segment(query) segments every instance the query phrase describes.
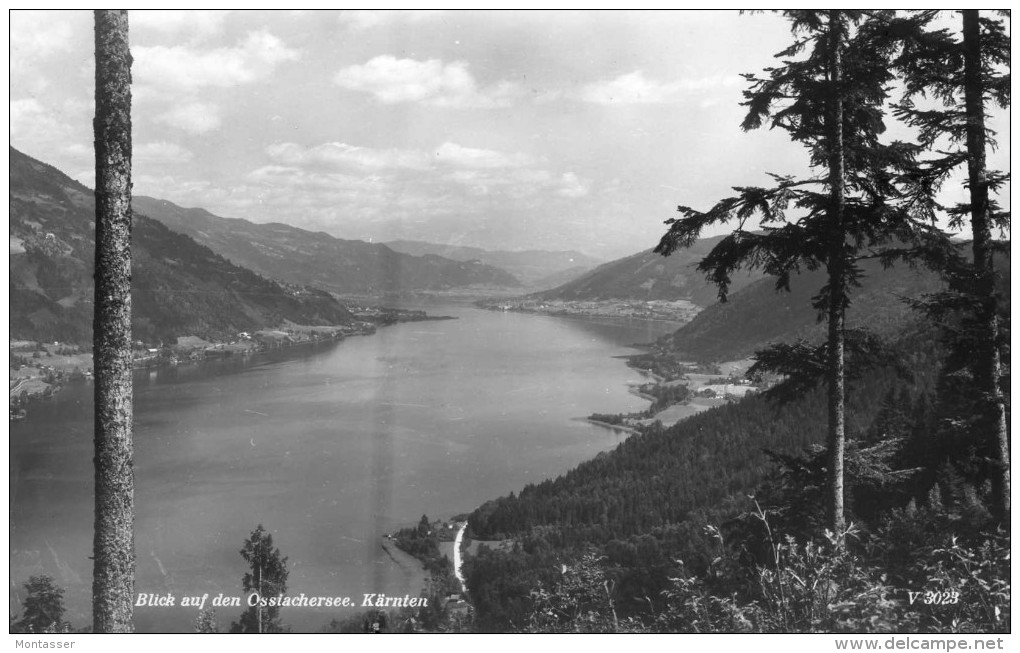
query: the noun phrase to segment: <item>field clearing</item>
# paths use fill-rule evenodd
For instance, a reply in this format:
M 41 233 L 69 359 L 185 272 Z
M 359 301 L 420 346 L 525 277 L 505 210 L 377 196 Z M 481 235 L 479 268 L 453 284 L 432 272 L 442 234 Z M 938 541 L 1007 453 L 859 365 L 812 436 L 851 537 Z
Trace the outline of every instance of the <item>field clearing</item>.
M 740 397 L 745 396 L 748 392 L 752 392 L 756 389 L 751 386 L 738 385 L 734 384 L 720 384 L 716 385 L 710 385 L 704 386 L 703 390 L 710 390 L 721 396 L 725 396 L 730 395 Z
M 746 358 L 741 360 L 725 362 L 718 365 L 724 375 L 741 376 L 745 375 L 755 361 L 751 358 Z
M 719 398 L 694 397 L 688 403 L 671 406 L 658 413 L 653 417 L 645 421 L 649 424 L 657 420 L 661 422 L 664 426 L 672 426 L 681 420 L 714 407 L 723 405 L 727 403 L 725 399 Z
M 450 541 L 440 541 L 438 545 L 441 556 L 446 556 L 452 563 L 454 559 L 454 542 Z
M 509 540 L 490 540 L 486 541 L 478 540 L 470 540 L 469 544 L 464 549 L 469 555 L 477 555 L 480 546 L 484 545 L 493 550 L 511 551 L 513 544 L 513 540 L 507 539 Z
M 248 352 L 253 352 L 258 350 L 258 343 L 251 341 L 243 341 L 229 344 L 217 344 L 204 349 L 205 355 L 211 357 L 238 354 L 242 354 Z
M 80 353 L 82 354 L 60 355 L 54 354 L 50 356 L 32 360 L 37 364 L 49 366 L 58 371 L 71 372 L 77 369 L 83 372 L 87 370 L 91 370 L 93 366 L 93 357 L 91 353 Z
M 326 325 L 327 326 L 304 325 L 285 320 L 282 327 L 297 334 L 310 333 L 332 335 L 338 332 L 342 332 L 342 328 L 338 326 Z
M 38 378 L 19 378 L 10 382 L 9 391 L 9 399 L 18 396 L 23 392 L 27 392 L 29 396 L 39 395 L 45 392 L 51 385 Z
M 214 344 L 196 336 L 179 336 L 176 345 L 179 348 L 206 348 Z
M 720 381 L 725 382 L 725 377 L 716 374 L 716 375 L 693 373 L 685 374 L 685 378 L 686 378 L 692 391 L 697 391 L 707 386 L 720 382 Z

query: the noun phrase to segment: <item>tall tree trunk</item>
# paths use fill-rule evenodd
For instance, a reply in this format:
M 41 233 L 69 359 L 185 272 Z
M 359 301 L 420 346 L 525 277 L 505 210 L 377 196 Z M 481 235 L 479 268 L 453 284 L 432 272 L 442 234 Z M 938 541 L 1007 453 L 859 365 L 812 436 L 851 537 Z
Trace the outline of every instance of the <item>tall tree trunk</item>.
M 968 173 L 973 237 L 973 255 L 980 306 L 979 311 L 980 350 L 977 354 L 974 368 L 975 382 L 983 398 L 980 420 L 983 429 L 992 440 L 998 456 L 995 483 L 996 514 L 1003 522 L 1008 521 L 1010 509 L 1010 491 L 1009 444 L 1004 399 L 999 383 L 1001 367 L 998 342 L 997 307 L 994 284 L 995 276 L 991 245 L 992 241 L 986 161 L 985 126 L 979 14 L 978 10 L 963 10 L 964 93 L 967 128 Z
M 845 241 L 844 230 L 845 182 L 843 129 L 844 115 L 842 91 L 842 26 L 839 11 L 830 11 L 829 16 L 829 58 L 830 110 L 828 130 L 830 202 L 828 216 L 831 237 L 827 265 L 829 287 L 828 310 L 828 345 L 829 357 L 827 375 L 828 397 L 828 454 L 830 526 L 841 545 L 845 528 L 844 503 L 845 383 L 844 359 Z
M 93 592 L 93 630 L 100 633 L 133 631 L 134 557 L 134 489 L 132 428 L 130 246 L 131 224 L 131 84 L 127 10 L 95 11 L 95 61 L 96 113 L 94 123 L 96 164 L 95 293 L 94 331 L 95 405 L 95 514 Z

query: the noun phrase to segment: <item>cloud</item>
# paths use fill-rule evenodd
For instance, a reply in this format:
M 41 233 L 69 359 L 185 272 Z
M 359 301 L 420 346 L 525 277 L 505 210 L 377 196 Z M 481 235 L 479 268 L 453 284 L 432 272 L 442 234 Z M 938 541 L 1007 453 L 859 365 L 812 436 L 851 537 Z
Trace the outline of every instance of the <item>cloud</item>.
M 591 182 L 572 172 L 551 171 L 544 160 L 525 153 L 471 147 L 447 141 L 431 148 L 412 149 L 363 147 L 340 142 L 329 142 L 309 147 L 287 141 L 266 147 L 267 161 L 249 172 L 242 183 L 231 187 L 229 194 L 201 195 L 205 207 L 224 215 L 290 221 L 308 228 L 320 228 L 345 237 L 366 237 L 391 224 L 425 223 L 440 218 L 453 220 L 478 210 L 479 205 L 528 216 L 588 194 Z M 170 199 L 186 199 L 169 182 L 165 183 Z
M 563 174 L 560 180 L 561 187 L 556 191 L 560 196 L 571 198 L 576 198 L 584 196 L 589 193 L 591 185 L 590 181 L 581 179 L 574 172 L 568 172 Z
M 45 157 L 46 162 L 63 170 L 77 169 L 93 161 L 91 115 L 87 114 L 89 105 L 69 100 L 55 105 L 45 104 L 34 98 L 13 99 L 9 104 L 10 126 L 10 144 L 32 155 Z
M 471 148 L 447 142 L 443 144 L 437 149 L 435 157 L 437 162 L 458 167 L 475 168 L 495 168 L 520 167 L 532 164 L 535 160 L 531 157 L 523 153 L 509 154 L 492 150 Z
M 244 40 L 233 47 L 200 50 L 187 46 L 166 46 L 136 47 L 132 50 L 135 60 L 133 71 L 138 83 L 174 92 L 194 90 L 206 87 L 228 87 L 266 80 L 281 63 L 300 59 L 301 51 L 287 47 L 279 38 L 266 31 L 249 32 Z
M 220 33 L 227 17 L 232 13 L 228 10 L 147 10 L 131 10 L 130 17 L 131 29 L 144 32 L 150 30 L 166 36 L 171 36 L 177 38 L 186 37 L 193 41 L 210 37 Z
M 433 18 L 443 14 L 442 10 L 351 10 L 342 12 L 339 17 L 341 23 L 353 30 L 360 31 L 387 25 L 399 21 L 404 21 L 413 23 Z
M 365 170 L 401 169 L 422 171 L 436 168 L 485 169 L 520 168 L 536 163 L 535 158 L 523 153 L 507 153 L 494 150 L 466 147 L 455 143 L 445 142 L 433 150 L 422 150 L 360 147 L 338 142 L 331 142 L 308 148 L 292 143 L 277 143 L 266 148 L 266 152 L 276 164 L 313 169 L 359 168 Z
M 430 156 L 425 152 L 413 150 L 389 149 L 377 149 L 354 146 L 344 143 L 332 142 L 309 148 L 305 148 L 294 143 L 272 144 L 265 151 L 275 161 L 289 166 L 328 167 L 352 167 L 374 169 L 392 168 L 425 169 L 431 166 Z
M 155 121 L 195 134 L 208 133 L 222 124 L 221 108 L 206 98 L 199 100 L 199 93 L 211 88 L 227 88 L 264 81 L 270 77 L 281 64 L 299 59 L 301 52 L 286 45 L 282 40 L 265 30 L 249 33 L 233 47 L 204 49 L 189 45 L 161 46 L 139 46 L 132 49 L 135 60 L 133 71 L 136 82 L 132 91 L 136 102 L 170 105 L 163 112 L 153 109 L 144 113 L 153 116 Z M 174 17 L 167 29 L 183 29 L 188 20 L 171 11 Z
M 72 49 L 75 19 L 83 19 L 79 12 L 70 13 L 66 12 L 11 10 L 10 15 L 10 50 L 12 59 L 17 55 L 26 58 L 37 58 L 60 52 L 66 52 Z M 91 18 L 85 13 L 84 18 Z
M 683 101 L 693 94 L 716 88 L 738 85 L 741 81 L 739 77 L 719 76 L 691 79 L 674 82 L 661 82 L 645 78 L 643 72 L 639 70 L 632 73 L 624 74 L 613 79 L 585 86 L 578 95 L 578 99 L 587 102 L 605 105 L 674 103 Z
M 204 134 L 220 126 L 221 121 L 219 108 L 214 104 L 192 101 L 175 106 L 168 111 L 156 116 L 155 121 L 175 127 L 194 134 Z
M 540 203 L 546 203 L 556 198 L 576 199 L 588 195 L 591 187 L 591 181 L 580 177 L 575 173 L 569 172 L 557 175 L 546 169 L 525 167 L 506 169 L 459 169 L 443 175 L 443 179 L 466 187 L 472 195 L 484 195 L 497 194 L 505 197 L 512 201 L 534 200 Z
M 205 208 L 216 202 L 221 202 L 232 194 L 231 190 L 227 190 L 206 180 L 192 180 L 165 174 L 153 174 L 149 171 L 142 169 L 133 172 L 132 179 L 135 194 L 151 196 L 169 200 L 184 206 L 201 206 Z
M 394 104 L 404 102 L 418 102 L 433 106 L 455 108 L 496 108 L 509 106 L 512 100 L 520 94 L 520 89 L 514 84 L 503 82 L 480 89 L 469 71 L 467 63 L 458 61 L 445 63 L 437 59 L 422 61 L 410 59 L 398 59 L 390 55 L 380 55 L 361 65 L 354 65 L 342 69 L 334 77 L 335 83 L 346 89 L 370 93 L 379 101 L 385 104 Z
M 190 161 L 194 156 L 191 151 L 179 145 L 162 141 L 156 141 L 133 146 L 132 156 L 133 160 L 146 164 L 152 164 L 161 165 L 177 163 L 184 163 Z
M 92 11 L 37 11 L 11 10 L 9 14 L 9 83 L 11 97 L 26 96 L 45 97 L 49 103 L 63 99 L 69 89 L 79 89 L 83 93 L 90 92 L 94 75 L 91 64 L 94 31 Z M 89 64 L 86 72 L 83 62 Z
M 26 99 L 12 100 L 9 104 L 10 128 L 12 137 L 25 133 L 32 129 L 56 125 L 55 119 L 47 112 L 43 108 L 39 101 L 34 98 L 24 98 Z

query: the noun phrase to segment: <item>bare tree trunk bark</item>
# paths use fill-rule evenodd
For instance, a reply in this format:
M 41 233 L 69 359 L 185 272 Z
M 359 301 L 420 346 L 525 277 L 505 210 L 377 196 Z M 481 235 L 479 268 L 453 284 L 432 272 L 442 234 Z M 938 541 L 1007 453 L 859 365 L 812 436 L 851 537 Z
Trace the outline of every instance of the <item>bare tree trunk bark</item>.
M 964 81 L 965 110 L 967 119 L 967 139 L 969 187 L 973 238 L 973 255 L 980 306 L 979 310 L 980 350 L 976 358 L 974 372 L 975 382 L 983 397 L 980 423 L 992 439 L 998 457 L 994 479 L 996 517 L 1008 523 L 1010 510 L 1010 466 L 1009 441 L 1004 399 L 999 383 L 1001 364 L 998 343 L 997 304 L 995 294 L 995 280 L 986 165 L 986 146 L 979 10 L 963 10 Z
M 828 333 L 829 357 L 827 375 L 828 397 L 828 453 L 830 525 L 841 546 L 845 529 L 844 502 L 845 387 L 844 350 L 845 247 L 844 238 L 845 179 L 843 129 L 844 113 L 842 92 L 841 19 L 838 11 L 830 11 L 829 16 L 829 66 L 830 98 L 829 135 L 829 185 L 830 189 L 829 224 L 831 231 L 827 270 L 829 278 Z
M 95 512 L 93 594 L 93 628 L 96 633 L 133 632 L 134 556 L 134 491 L 132 425 L 131 308 L 130 284 L 131 266 L 131 84 L 127 10 L 101 10 L 95 12 L 96 113 L 94 123 L 96 166 L 96 188 L 94 354 L 95 382 Z

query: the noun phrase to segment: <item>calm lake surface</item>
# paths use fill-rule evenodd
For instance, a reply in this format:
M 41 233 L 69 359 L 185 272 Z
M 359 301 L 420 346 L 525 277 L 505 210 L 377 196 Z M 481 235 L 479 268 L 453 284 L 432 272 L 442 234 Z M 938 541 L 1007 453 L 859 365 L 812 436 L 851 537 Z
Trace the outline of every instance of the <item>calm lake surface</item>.
M 463 304 L 428 305 L 430 315 L 455 315 L 456 320 L 407 323 L 381 329 L 374 335 L 239 359 L 137 373 L 135 384 L 136 590 L 141 592 L 240 597 L 245 564 L 238 551 L 252 530 L 261 522 L 289 561 L 288 595 L 361 597 L 364 592 L 418 595 L 412 579 L 380 546 L 380 535 L 417 522 L 424 512 L 434 519 L 472 510 L 484 501 L 561 474 L 599 452 L 613 448 L 626 436 L 579 420 L 592 412 L 642 411 L 649 403 L 627 391 L 641 376 L 616 357 L 635 352 L 626 345 L 649 341 L 676 328 L 676 324 L 635 321 L 592 321 L 485 311 Z M 10 426 L 10 517 L 11 611 L 20 609 L 22 585 L 33 574 L 49 574 L 66 590 L 67 618 L 77 627 L 90 624 L 91 552 L 93 510 L 91 385 L 77 385 L 34 407 L 27 421 Z M 136 608 L 136 629 L 141 632 L 191 631 L 197 608 Z M 339 613 L 335 609 L 283 608 L 283 621 L 298 631 L 316 631 Z M 237 619 L 244 608 L 216 607 L 221 629 Z

